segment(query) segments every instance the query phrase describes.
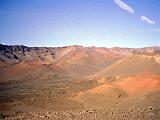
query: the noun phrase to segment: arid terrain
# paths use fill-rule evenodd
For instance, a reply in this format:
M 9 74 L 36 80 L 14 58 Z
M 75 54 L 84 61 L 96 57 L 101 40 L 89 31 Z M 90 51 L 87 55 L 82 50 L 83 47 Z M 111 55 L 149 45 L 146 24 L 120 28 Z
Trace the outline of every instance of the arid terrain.
M 160 120 L 160 47 L 158 46 L 142 48 L 122 48 L 116 47 L 112 48 L 96 47 L 71 46 L 59 47 L 28 47 L 21 45 L 17 45 L 9 46 L 0 44 L 0 119 L 13 120 L 41 120 L 45 119 L 56 120 Z

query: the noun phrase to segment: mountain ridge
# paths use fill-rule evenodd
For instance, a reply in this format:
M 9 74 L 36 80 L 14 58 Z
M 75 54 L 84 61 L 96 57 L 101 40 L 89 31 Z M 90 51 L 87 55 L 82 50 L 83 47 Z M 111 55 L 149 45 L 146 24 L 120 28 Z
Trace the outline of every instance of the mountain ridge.
M 59 59 L 59 56 L 63 56 L 64 52 L 68 51 L 72 51 L 78 49 L 89 51 L 89 50 L 93 52 L 96 50 L 100 52 L 101 51 L 102 53 L 102 51 L 114 53 L 121 55 L 132 54 L 141 54 L 156 53 L 156 52 L 160 53 L 160 46 L 155 46 L 140 48 L 127 48 L 115 47 L 111 48 L 101 47 L 93 47 L 95 46 L 89 47 L 85 47 L 77 45 L 60 47 L 29 47 L 22 45 L 6 45 L 0 44 L 0 60 L 3 61 L 18 62 L 26 60 L 48 60 L 52 62 L 53 62 L 57 59 Z

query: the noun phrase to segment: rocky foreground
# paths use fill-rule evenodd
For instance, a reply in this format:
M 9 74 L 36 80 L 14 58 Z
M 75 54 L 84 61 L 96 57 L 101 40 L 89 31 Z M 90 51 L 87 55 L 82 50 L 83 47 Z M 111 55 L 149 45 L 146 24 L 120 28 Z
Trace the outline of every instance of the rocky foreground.
M 74 111 L 56 112 L 39 112 L 33 113 L 35 112 L 23 113 L 1 113 L 0 115 L 1 119 L 12 120 L 45 120 L 43 119 L 50 120 L 159 120 L 160 118 L 160 111 L 158 108 L 154 108 L 150 107 L 142 109 L 131 107 L 130 108 L 125 110 L 119 109 L 89 109 L 82 111 Z

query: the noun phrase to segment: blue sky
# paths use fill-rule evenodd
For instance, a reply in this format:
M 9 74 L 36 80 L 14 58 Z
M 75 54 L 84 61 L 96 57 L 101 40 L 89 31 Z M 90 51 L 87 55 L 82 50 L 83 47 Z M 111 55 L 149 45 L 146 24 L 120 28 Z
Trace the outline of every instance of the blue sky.
M 9 45 L 16 44 L 31 46 L 60 46 L 73 45 L 94 46 L 98 46 L 111 47 L 115 46 L 126 47 L 134 47 L 155 46 L 160 45 L 160 0 L 0 0 L 0 43 Z

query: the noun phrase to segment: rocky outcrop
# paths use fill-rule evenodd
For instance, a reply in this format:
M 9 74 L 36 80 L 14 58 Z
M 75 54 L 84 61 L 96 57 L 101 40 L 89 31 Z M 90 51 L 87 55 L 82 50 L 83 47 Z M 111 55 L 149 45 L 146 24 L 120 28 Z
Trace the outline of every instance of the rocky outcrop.
M 16 62 L 28 60 L 41 60 L 46 61 L 44 60 L 50 61 L 54 61 L 55 59 L 55 48 L 37 47 L 28 47 L 21 45 L 17 45 L 9 46 L 0 44 L 0 60 L 3 61 L 12 62 Z

